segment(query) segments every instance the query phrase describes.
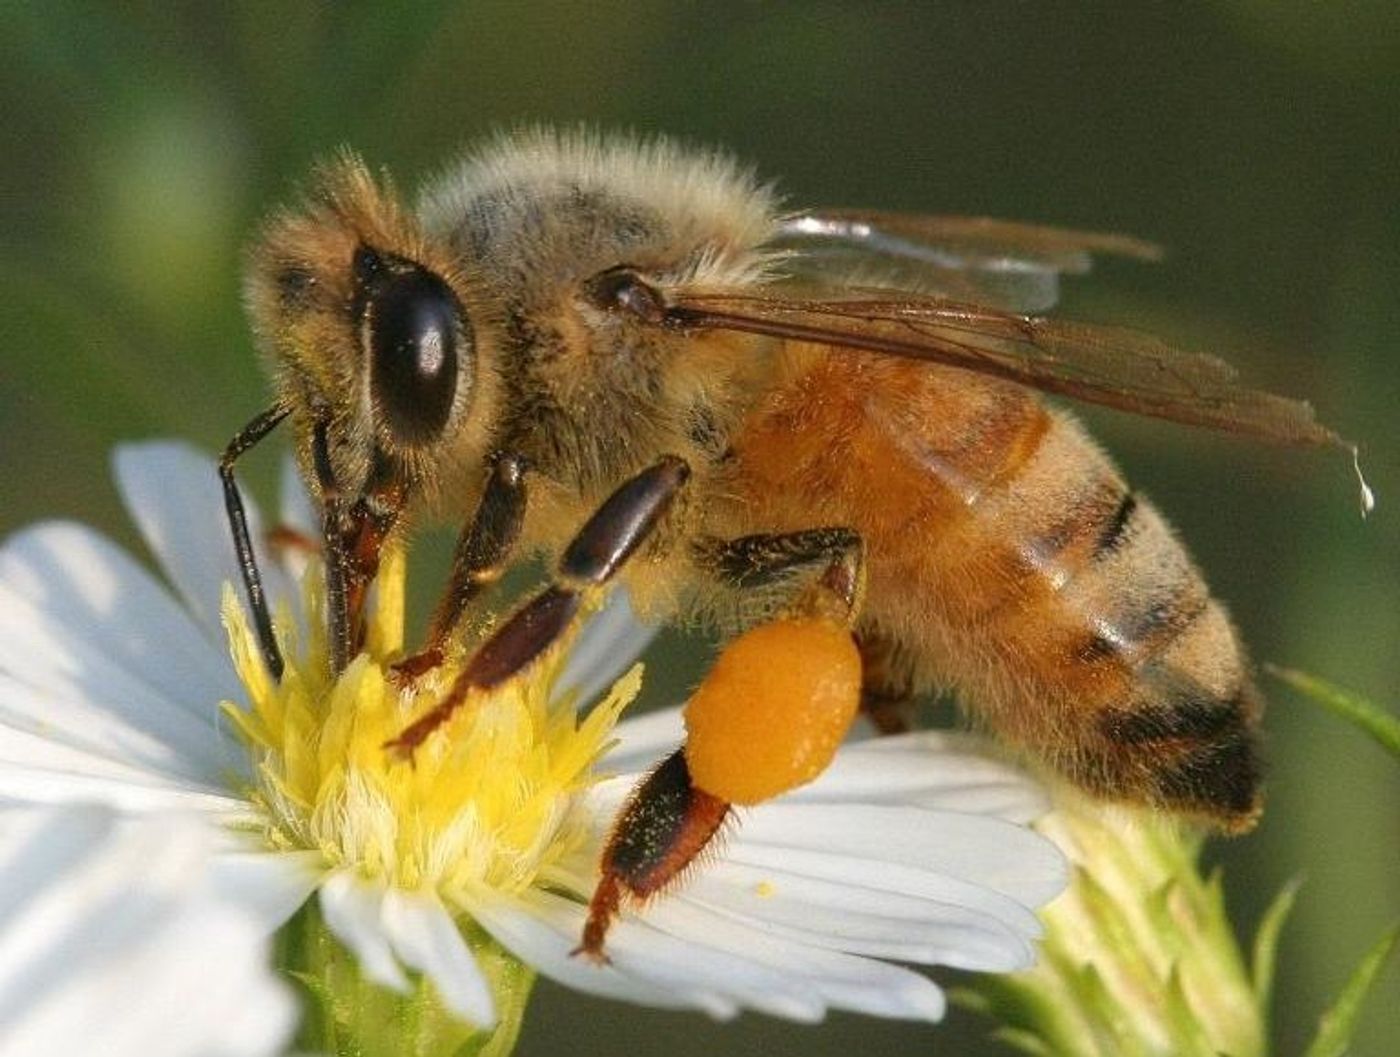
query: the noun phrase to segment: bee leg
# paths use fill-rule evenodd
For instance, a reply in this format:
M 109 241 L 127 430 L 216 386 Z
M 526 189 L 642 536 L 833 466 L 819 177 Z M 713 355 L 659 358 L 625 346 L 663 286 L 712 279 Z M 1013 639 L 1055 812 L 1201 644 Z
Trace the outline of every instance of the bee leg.
M 279 523 L 264 531 L 264 539 L 270 551 L 279 558 L 294 556 L 316 557 L 322 553 L 321 541 L 289 524 Z
M 861 537 L 854 530 L 838 527 L 826 527 L 781 534 L 759 534 L 728 540 L 705 539 L 697 547 L 697 559 L 725 584 L 742 589 L 769 589 L 805 575 L 809 577 L 814 569 L 829 569 L 834 561 L 845 560 L 854 567 L 853 579 L 857 586 L 851 608 L 854 613 L 859 611 L 860 566 L 863 558 Z M 906 733 L 913 726 L 912 687 L 897 644 L 891 637 L 864 631 L 856 636 L 865 671 L 860 708 L 880 734 Z
M 432 732 L 446 722 L 472 691 L 490 689 L 517 675 L 561 637 L 579 611 L 587 589 L 605 585 L 653 531 L 690 475 L 689 466 L 679 457 L 667 456 L 620 486 L 587 521 L 559 558 L 555 582 L 526 602 L 480 646 L 453 683 L 442 701 L 385 746 L 395 753 L 407 758 Z
M 330 422 L 323 417 L 314 424 L 312 436 L 312 465 L 321 499 L 326 583 L 328 634 L 332 674 L 340 675 L 361 646 L 364 632 L 363 612 L 369 590 L 378 572 L 382 549 L 395 528 L 406 502 L 405 487 L 398 475 L 382 459 L 372 470 L 369 482 L 359 496 L 349 496 L 336 478 L 330 451 Z
M 470 603 L 486 588 L 498 580 L 519 537 L 527 504 L 525 481 L 526 461 L 522 456 L 506 453 L 494 458 L 483 494 L 472 519 L 463 528 L 454 551 L 450 580 L 432 616 L 424 647 L 418 652 L 399 661 L 391 670 L 400 683 L 409 683 L 442 663 L 444 649 Z
M 743 590 L 759 590 L 788 587 L 801 579 L 808 581 L 815 575 L 824 573 L 839 564 L 850 568 L 853 582 L 851 609 L 858 609 L 858 596 L 863 570 L 863 543 L 856 530 L 840 527 L 824 527 L 779 534 L 757 534 L 726 540 L 706 538 L 695 545 L 695 556 L 700 565 L 724 585 Z
M 261 413 L 241 429 L 227 445 L 219 461 L 218 469 L 223 491 L 226 513 L 234 543 L 239 569 L 265 665 L 274 679 L 280 680 L 284 669 L 284 663 L 275 635 L 270 611 L 252 543 L 245 509 L 234 475 L 234 466 L 238 458 L 272 432 L 289 415 L 289 410 L 279 404 Z
M 861 630 L 856 637 L 862 660 L 863 677 L 861 693 L 861 711 L 880 735 L 907 733 L 914 725 L 914 693 L 908 666 L 898 642 L 889 635 L 876 631 Z
M 848 534 L 843 545 L 825 550 L 826 565 L 786 615 L 750 630 L 729 643 L 686 706 L 687 743 L 639 783 L 617 819 L 601 858 L 599 884 L 595 890 L 577 954 L 605 962 L 604 944 L 610 927 L 623 903 L 642 904 L 676 882 L 710 845 L 735 805 L 757 804 L 814 779 L 827 766 L 859 710 L 860 657 L 850 631 L 859 603 L 861 572 L 859 541 Z M 791 542 L 744 545 L 751 550 L 798 551 Z
M 695 786 L 682 748 L 675 750 L 635 788 L 617 819 L 600 864 L 601 877 L 591 901 L 580 945 L 572 953 L 606 963 L 605 937 L 624 900 L 638 903 L 655 895 L 674 882 L 712 840 L 731 811 L 730 803 Z

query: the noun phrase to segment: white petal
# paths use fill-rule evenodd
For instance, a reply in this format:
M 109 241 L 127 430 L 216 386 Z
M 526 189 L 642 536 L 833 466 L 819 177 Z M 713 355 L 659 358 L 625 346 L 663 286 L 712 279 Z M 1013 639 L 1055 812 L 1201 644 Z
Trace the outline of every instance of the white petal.
M 23 732 L 106 761 L 125 765 L 152 778 L 217 792 L 241 769 L 239 756 L 231 738 L 163 699 L 135 691 L 127 698 L 114 686 L 91 689 L 106 696 L 94 699 L 87 691 L 75 688 L 40 690 L 0 671 L 0 742 L 6 729 Z M 0 746 L 0 758 L 7 754 Z
M 52 1054 L 95 1053 L 117 1057 L 260 1057 L 282 1051 L 294 1027 L 296 1012 L 292 997 L 269 970 L 266 934 L 241 910 L 211 896 L 203 880 L 210 835 L 206 827 L 179 816 L 125 820 L 99 807 L 0 811 L 0 1035 L 6 1057 L 47 1057 Z M 249 1030 L 230 1031 L 231 1021 Z
M 1068 867 L 1063 856 L 1050 841 L 1023 826 L 1000 818 L 935 810 L 913 805 L 877 803 L 810 802 L 790 795 L 746 811 L 735 821 L 729 853 L 740 858 L 746 848 L 762 845 L 781 850 L 832 852 L 867 861 L 920 868 L 991 889 L 1029 907 L 1040 906 L 1059 893 L 1067 882 Z M 639 776 L 628 775 L 598 783 L 587 792 L 590 817 L 600 844 Z
M 8 540 L 0 554 L 0 632 L 0 666 L 32 685 L 49 688 L 43 676 L 50 668 L 66 674 L 91 662 L 140 687 L 147 695 L 177 705 L 208 725 L 215 721 L 214 703 L 240 689 L 222 642 L 211 644 L 174 600 L 130 557 L 101 536 L 81 525 L 51 522 L 29 528 Z
M 212 641 L 223 644 L 220 612 L 223 583 L 242 583 L 225 513 L 221 486 L 214 460 L 190 446 L 176 442 L 149 442 L 118 447 L 114 459 L 118 485 L 128 512 L 188 606 Z M 278 565 L 269 560 L 258 510 L 244 493 L 250 532 L 269 598 L 275 609 L 280 601 L 292 599 L 291 586 Z
M 14 716 L 4 704 L 0 704 L 0 765 L 0 788 L 10 788 L 4 772 L 11 767 L 29 771 L 42 770 L 79 777 L 105 778 L 165 789 L 207 789 L 203 784 L 150 766 L 145 761 L 134 763 L 121 758 L 122 751 L 114 752 L 104 746 L 78 744 L 62 729 L 47 729 L 43 723 L 26 715 Z M 16 687 L 8 676 L 0 675 L 0 700 L 23 701 L 24 696 L 35 692 L 26 687 Z
M 204 703 L 190 698 L 230 693 L 238 687 L 221 641 L 214 649 L 189 616 L 143 567 L 115 545 L 84 525 L 49 521 L 11 536 L 0 553 L 0 581 L 66 632 L 63 640 L 79 642 L 84 652 L 96 651 L 140 676 L 162 695 L 193 708 Z M 158 666 L 150 663 L 156 655 L 162 660 Z M 12 670 L 24 675 L 23 664 Z
M 839 851 L 774 847 L 744 838 L 742 833 L 724 849 L 723 862 L 768 873 L 776 873 L 852 887 L 856 891 L 868 888 L 928 901 L 940 906 L 960 909 L 980 921 L 990 918 L 1021 937 L 1038 937 L 1041 933 L 1040 921 L 1027 905 L 992 888 L 941 873 L 936 862 L 924 867 L 867 858 Z M 831 847 L 841 849 L 840 841 L 834 840 Z
M 279 485 L 279 526 L 298 534 L 316 546 L 323 533 L 319 515 L 311 500 L 294 459 L 288 455 L 283 461 Z M 305 547 L 284 547 L 278 551 L 279 563 L 284 573 L 294 581 L 300 581 L 307 569 L 311 553 Z M 305 610 L 298 607 L 293 610 L 299 631 L 305 632 Z
M 217 893 L 245 908 L 270 931 L 280 927 L 304 904 L 326 874 L 324 858 L 316 851 L 294 851 L 290 852 L 225 852 L 216 856 L 209 866 L 211 887 Z
M 875 1015 L 940 1020 L 945 1007 L 941 991 L 932 982 L 914 972 L 874 960 L 856 957 L 777 937 L 676 899 L 661 899 L 647 906 L 641 922 L 618 921 L 609 937 L 608 954 L 622 970 L 680 983 L 692 980 L 720 990 L 746 1006 L 794 1019 L 819 1019 L 829 1006 Z
M 391 888 L 383 900 L 383 923 L 398 957 L 404 964 L 421 972 L 430 978 L 447 1007 L 469 1022 L 482 1028 L 492 1028 L 496 1022 L 495 1005 L 489 985 L 454 921 L 435 895 L 429 892 L 413 893 Z
M 607 952 L 611 965 L 606 968 L 578 962 L 588 971 L 599 974 L 614 973 L 626 980 L 629 988 L 642 985 L 687 998 L 687 1003 L 727 1016 L 742 1006 L 794 1020 L 810 1022 L 820 1019 L 825 1009 L 816 991 L 796 975 L 768 969 L 732 952 L 717 950 L 701 942 L 687 943 L 656 929 L 647 916 L 639 920 L 626 915 L 614 923 L 608 938 Z M 527 896 L 530 913 L 548 921 L 573 947 L 581 936 L 586 914 L 582 905 L 534 891 Z
M 696 989 L 677 991 L 664 989 L 645 979 L 626 976 L 610 965 L 597 965 L 573 955 L 585 920 L 580 905 L 543 892 L 532 892 L 518 900 L 499 899 L 470 909 L 471 916 L 505 948 L 542 974 L 570 988 L 606 998 L 619 999 L 657 1008 L 699 1008 L 720 1019 L 736 1014 L 737 1006 L 730 1000 Z
M 118 817 L 103 810 L 77 808 L 46 811 L 6 811 L 0 818 L 9 852 L 4 878 L 21 897 L 12 901 L 0 945 L 0 1023 L 17 1016 L 22 994 L 37 999 L 64 985 L 63 950 L 105 952 L 115 939 L 137 935 L 159 922 L 168 909 L 173 889 L 198 872 L 207 842 L 200 837 L 172 842 L 152 824 L 130 829 L 125 839 L 120 839 Z M 41 853 L 38 846 L 47 838 L 55 841 L 55 853 Z M 124 893 L 129 906 L 119 907 L 115 900 Z M 121 922 L 103 921 L 116 914 Z
M 1027 935 L 1034 934 L 1036 921 L 1031 914 L 1024 936 L 993 916 L 954 902 L 942 903 L 879 888 L 878 867 L 872 863 L 864 885 L 831 882 L 791 872 L 724 861 L 709 865 L 688 882 L 674 898 L 699 905 L 756 929 L 825 949 L 922 964 L 940 964 L 989 971 L 1008 971 L 1032 965 L 1035 956 Z
M 205 796 L 82 775 L 61 775 L 45 770 L 6 767 L 0 777 L 0 808 L 32 806 L 54 806 L 93 803 L 130 813 L 185 811 L 216 814 Z M 246 817 L 245 805 L 234 804 L 231 811 L 218 813 L 230 819 Z
M 988 754 L 988 746 L 982 739 L 960 732 L 930 730 L 866 740 L 844 746 L 831 766 L 816 781 L 787 795 L 790 801 L 819 802 L 858 801 L 913 804 L 963 813 L 990 814 L 1024 823 L 1044 813 L 1049 806 L 1044 792 L 1019 769 Z
M 643 624 L 636 616 L 626 589 L 612 591 L 604 608 L 593 616 L 582 630 L 557 681 L 560 691 L 577 693 L 580 704 L 587 704 L 605 692 L 634 662 L 645 650 L 660 629 L 656 626 Z
M 91 809 L 82 809 L 62 817 L 62 825 L 55 825 L 48 812 L 11 810 L 0 811 L 0 880 L 0 921 L 10 921 L 27 910 L 29 903 L 43 894 L 47 879 L 67 873 L 110 833 L 116 819 L 109 814 Z M 0 963 L 0 973 L 11 967 L 7 963 Z M 7 942 L 13 942 L 13 934 L 7 934 Z
M 1039 906 L 1062 890 L 1067 880 L 1067 864 L 1051 842 L 1022 826 L 992 817 L 958 814 L 897 805 L 819 804 L 778 801 L 754 810 L 742 821 L 744 841 L 784 848 L 831 850 L 876 861 L 925 868 L 998 891 L 1030 907 Z
M 639 917 L 624 913 L 609 932 L 607 949 L 610 965 L 604 968 L 581 961 L 584 970 L 602 976 L 615 973 L 629 988 L 643 986 L 668 992 L 715 1015 L 727 1016 L 744 1007 L 793 1020 L 813 1022 L 822 1018 L 826 1008 L 817 989 L 801 973 L 781 971 L 756 962 L 746 952 L 715 948 L 700 937 L 678 938 L 654 927 L 650 911 L 665 901 L 659 901 Z M 581 904 L 534 891 L 526 897 L 531 915 L 547 920 L 571 950 L 577 943 L 585 923 L 585 909 Z M 578 981 L 559 974 L 559 980 L 577 987 Z
M 209 791 L 201 785 L 151 772 L 0 723 L 0 800 L 34 804 L 98 802 L 128 811 L 181 810 L 224 816 L 243 813 L 247 806 L 236 796 Z
M 384 986 L 401 991 L 409 990 L 409 982 L 391 949 L 382 914 L 385 891 L 382 887 L 361 880 L 350 869 L 342 869 L 331 875 L 319 889 L 320 903 L 328 928 L 354 954 L 366 976 Z
M 52 1010 L 49 1037 L 35 1039 L 35 1055 L 78 1052 L 137 1057 L 246 1057 L 282 1053 L 297 1022 L 297 1004 L 269 969 L 262 931 L 240 914 L 180 915 L 150 941 L 108 967 L 103 994 L 64 996 L 61 1008 Z M 133 980 L 143 984 L 139 1003 L 132 1003 L 128 993 Z M 221 964 L 211 972 L 210 953 L 215 951 Z M 72 1007 L 82 1008 L 84 1016 L 73 1018 Z M 100 1051 L 93 1048 L 91 1039 L 103 1039 Z

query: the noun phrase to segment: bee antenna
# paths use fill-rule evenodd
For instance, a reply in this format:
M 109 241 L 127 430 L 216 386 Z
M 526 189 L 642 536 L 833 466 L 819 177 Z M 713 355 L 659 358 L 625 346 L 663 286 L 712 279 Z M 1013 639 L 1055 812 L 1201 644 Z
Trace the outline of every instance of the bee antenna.
M 275 636 L 270 612 L 250 534 L 244 504 L 233 474 L 234 464 L 239 457 L 269 435 L 289 414 L 290 408 L 275 404 L 251 420 L 230 440 L 219 461 L 219 473 L 223 488 L 226 512 L 233 540 L 240 572 L 255 628 L 268 670 L 279 681 L 284 669 L 284 662 Z

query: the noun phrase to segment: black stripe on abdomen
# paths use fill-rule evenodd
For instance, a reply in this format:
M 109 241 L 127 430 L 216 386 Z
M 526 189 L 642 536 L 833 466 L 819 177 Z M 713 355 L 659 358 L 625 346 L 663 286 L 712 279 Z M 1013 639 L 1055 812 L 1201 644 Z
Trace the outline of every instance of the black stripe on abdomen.
M 1094 546 L 1093 553 L 1093 560 L 1097 560 L 1117 549 L 1128 535 L 1138 508 L 1138 503 L 1135 493 L 1130 490 L 1125 490 L 1119 504 L 1103 526 Z
M 1232 728 L 1243 728 L 1248 709 L 1244 687 L 1229 697 L 1219 697 L 1185 679 L 1174 675 L 1169 677 L 1175 686 L 1156 699 L 1109 711 L 1100 718 L 1100 731 L 1112 741 L 1122 744 L 1136 744 L 1164 740 L 1206 741 Z M 1145 681 L 1149 687 L 1156 681 L 1149 676 Z

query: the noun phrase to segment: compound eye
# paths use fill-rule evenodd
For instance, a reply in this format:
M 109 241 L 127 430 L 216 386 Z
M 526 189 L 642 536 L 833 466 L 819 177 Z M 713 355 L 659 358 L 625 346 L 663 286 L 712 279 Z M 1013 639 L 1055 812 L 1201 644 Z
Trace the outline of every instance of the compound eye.
M 456 297 L 446 283 L 433 274 L 415 266 L 401 272 L 378 275 L 364 305 L 364 319 L 371 361 L 371 383 L 373 400 L 397 441 L 408 446 L 421 446 L 435 441 L 441 434 L 450 415 L 457 387 L 459 364 L 459 344 L 464 338 L 465 320 Z

